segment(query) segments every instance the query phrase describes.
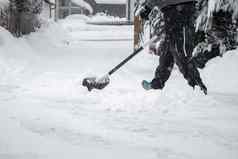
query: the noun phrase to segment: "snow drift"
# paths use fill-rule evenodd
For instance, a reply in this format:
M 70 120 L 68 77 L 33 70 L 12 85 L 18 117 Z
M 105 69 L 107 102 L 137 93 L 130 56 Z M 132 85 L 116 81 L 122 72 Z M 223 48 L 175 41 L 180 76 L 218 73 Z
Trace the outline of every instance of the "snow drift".
M 0 27 L 0 66 L 1 76 L 0 81 L 3 82 L 9 82 L 13 80 L 16 82 L 16 79 L 17 81 L 19 75 L 21 75 L 25 69 L 26 65 L 26 63 L 30 62 L 32 58 L 34 55 L 31 46 L 29 46 L 25 40 L 21 39 L 17 39 L 12 36 L 11 33 L 4 29 L 5 28 Z
M 109 16 L 103 13 L 97 13 L 96 15 L 88 19 L 87 22 L 90 23 L 94 24 L 101 23 L 114 23 L 125 22 L 128 20 L 125 18 L 116 17 L 112 16 Z

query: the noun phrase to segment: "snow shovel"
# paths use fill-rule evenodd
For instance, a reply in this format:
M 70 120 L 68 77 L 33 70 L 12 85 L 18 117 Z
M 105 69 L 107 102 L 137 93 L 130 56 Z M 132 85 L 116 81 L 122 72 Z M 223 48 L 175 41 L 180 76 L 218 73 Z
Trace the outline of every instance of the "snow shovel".
M 87 87 L 88 91 L 92 91 L 94 89 L 99 89 L 99 90 L 103 89 L 110 83 L 110 79 L 109 76 L 110 76 L 114 73 L 125 64 L 131 59 L 139 53 L 147 46 L 156 40 L 157 40 L 158 36 L 155 36 L 149 40 L 148 41 L 144 43 L 145 44 L 136 50 L 130 55 L 119 64 L 116 66 L 110 71 L 105 75 L 100 78 L 94 77 L 90 77 L 84 78 L 82 84 L 83 86 Z

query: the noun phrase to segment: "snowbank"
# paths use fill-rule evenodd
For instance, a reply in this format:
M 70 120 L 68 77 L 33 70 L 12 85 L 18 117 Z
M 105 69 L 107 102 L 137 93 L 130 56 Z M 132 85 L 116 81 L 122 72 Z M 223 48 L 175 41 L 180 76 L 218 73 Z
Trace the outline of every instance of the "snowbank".
M 226 93 L 230 92 L 231 93 L 238 93 L 238 89 L 234 89 L 237 88 L 238 88 L 238 76 L 237 72 L 238 68 L 238 50 L 233 50 L 235 51 L 230 51 L 225 53 L 225 54 L 222 58 L 218 57 L 210 61 L 209 62 L 202 72 L 203 77 L 206 82 L 208 86 L 208 90 L 210 87 L 214 91 Z
M 14 79 L 16 80 L 18 75 L 22 73 L 25 70 L 26 66 L 26 61 L 33 55 L 29 52 L 33 52 L 30 46 L 23 40 L 14 38 L 8 31 L 1 27 L 0 28 L 0 69 L 1 75 L 0 82 L 5 82 L 9 83 L 10 82 Z
M 65 21 L 69 22 L 68 26 L 74 27 L 74 26 L 78 27 L 79 25 L 73 25 L 71 24 L 76 23 L 80 24 L 80 26 L 80 27 L 84 25 L 84 26 L 89 24 L 102 25 L 113 25 L 128 24 L 126 18 L 122 18 L 118 17 L 110 16 L 103 13 L 99 13 L 97 14 L 89 17 L 84 15 L 79 14 L 75 14 L 67 16 L 67 17 L 64 22 L 64 26 L 65 25 L 67 25 L 67 23 L 65 23 Z
M 125 22 L 127 21 L 126 18 L 115 17 L 113 16 L 109 16 L 103 13 L 99 13 L 97 14 L 94 16 L 93 16 L 87 20 L 87 23 L 93 24 L 102 23 L 116 23 Z
M 11 81 L 12 83 L 17 82 L 20 78 L 24 76 L 24 73 L 30 73 L 34 70 L 30 69 L 36 64 L 43 63 L 42 58 L 48 54 L 50 56 L 53 54 L 51 49 L 55 48 L 57 44 L 58 45 L 66 45 L 67 42 L 63 40 L 68 38 L 65 33 L 63 28 L 59 25 L 49 21 L 50 22 L 45 22 L 42 26 L 42 28 L 31 34 L 27 36 L 20 38 L 16 38 L 12 36 L 12 34 L 5 29 L 0 26 L 0 71 L 1 75 L 0 82 L 6 83 Z M 43 49 L 47 47 L 49 49 Z M 38 58 L 41 57 L 41 60 Z

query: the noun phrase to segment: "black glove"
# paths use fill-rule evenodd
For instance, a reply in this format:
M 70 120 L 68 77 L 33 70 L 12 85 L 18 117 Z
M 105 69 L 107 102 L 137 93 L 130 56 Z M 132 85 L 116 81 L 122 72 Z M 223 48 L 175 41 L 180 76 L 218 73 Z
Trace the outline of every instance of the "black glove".
M 146 5 L 142 5 L 140 9 L 139 15 L 142 19 L 147 20 L 149 20 L 149 14 L 151 13 L 152 9 Z

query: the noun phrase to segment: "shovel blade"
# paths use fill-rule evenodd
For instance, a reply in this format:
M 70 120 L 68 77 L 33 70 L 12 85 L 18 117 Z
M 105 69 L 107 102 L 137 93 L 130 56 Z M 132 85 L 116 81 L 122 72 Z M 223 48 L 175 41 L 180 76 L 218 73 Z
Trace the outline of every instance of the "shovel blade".
M 102 90 L 103 89 L 107 86 L 110 82 L 109 76 L 103 76 L 102 78 L 98 79 L 95 77 L 88 77 L 84 79 L 83 80 L 82 85 L 86 87 L 87 87 L 88 91 L 92 91 L 94 89 Z

